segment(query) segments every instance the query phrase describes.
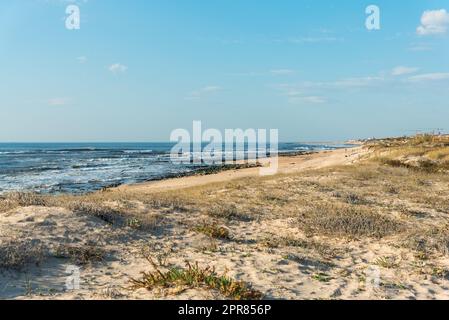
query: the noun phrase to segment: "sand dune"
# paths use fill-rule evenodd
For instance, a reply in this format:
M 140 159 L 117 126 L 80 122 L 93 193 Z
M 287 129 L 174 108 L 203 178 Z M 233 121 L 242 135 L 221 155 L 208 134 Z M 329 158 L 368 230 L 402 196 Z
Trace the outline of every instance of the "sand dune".
M 215 299 L 236 298 L 235 294 L 213 289 L 201 283 L 187 285 L 181 281 L 162 285 L 156 282 L 150 290 L 133 288 L 129 279 L 140 279 L 142 271 L 154 271 L 156 266 L 163 274 L 173 268 L 183 269 L 187 263 L 196 264 L 201 268 L 214 267 L 217 277 L 228 277 L 262 294 L 264 299 L 441 299 L 448 298 L 447 267 L 449 259 L 433 237 L 427 256 L 403 243 L 412 228 L 440 226 L 447 222 L 447 215 L 438 208 L 443 204 L 448 185 L 445 176 L 407 176 L 406 169 L 383 168 L 364 160 L 371 151 L 364 147 L 301 156 L 280 158 L 280 174 L 272 177 L 259 177 L 257 168 L 223 172 L 214 175 L 189 177 L 123 187 L 82 197 L 37 198 L 0 212 L 0 235 L 2 262 L 0 277 L 0 298 L 13 299 Z M 427 192 L 443 193 L 436 204 L 427 207 L 405 189 L 405 182 L 416 178 L 433 181 Z M 79 290 L 68 290 L 66 284 L 74 266 L 80 269 L 80 286 Z M 339 221 L 326 214 L 329 208 L 339 211 Z M 303 216 L 309 221 L 306 226 L 299 218 Z M 398 193 L 392 194 L 395 182 Z M 347 218 L 347 225 L 339 223 Z M 155 266 L 147 262 L 149 256 Z

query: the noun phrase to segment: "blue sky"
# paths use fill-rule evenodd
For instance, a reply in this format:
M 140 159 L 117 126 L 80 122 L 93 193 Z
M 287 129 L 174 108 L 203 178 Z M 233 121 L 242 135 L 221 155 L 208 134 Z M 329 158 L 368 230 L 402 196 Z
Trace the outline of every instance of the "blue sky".
M 440 128 L 449 131 L 449 0 L 406 1 L 254 0 L 140 0 L 118 1 L 94 0 L 73 1 L 63 0 L 1 0 L 0 5 L 0 142 L 28 141 L 168 141 L 172 129 L 191 128 L 193 120 L 201 120 L 206 128 L 277 128 L 283 141 L 318 141 L 411 134 L 416 130 Z M 79 5 L 81 12 L 81 30 L 66 30 L 65 25 L 65 7 L 72 3 Z M 380 6 L 381 30 L 367 31 L 365 8 L 371 4 Z

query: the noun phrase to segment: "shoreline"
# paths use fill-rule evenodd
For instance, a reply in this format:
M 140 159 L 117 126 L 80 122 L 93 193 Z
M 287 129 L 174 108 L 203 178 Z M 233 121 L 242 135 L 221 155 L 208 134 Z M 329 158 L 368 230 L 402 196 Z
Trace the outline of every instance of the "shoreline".
M 270 158 L 270 155 L 265 158 L 257 159 L 254 164 L 254 160 L 234 160 L 226 163 L 213 165 L 200 164 L 194 165 L 190 171 L 171 173 L 165 174 L 157 177 L 145 179 L 141 179 L 141 181 L 112 183 L 112 184 L 90 190 L 82 191 L 62 191 L 58 192 L 44 191 L 35 191 L 31 189 L 15 190 L 5 190 L 0 193 L 0 197 L 13 193 L 35 193 L 40 195 L 51 196 L 71 195 L 76 196 L 84 196 L 101 192 L 107 192 L 111 190 L 143 185 L 159 183 L 163 183 L 166 181 L 175 181 L 178 179 L 185 179 L 197 177 L 203 177 L 224 174 L 230 171 L 234 176 L 236 172 L 242 172 L 244 176 L 248 173 L 253 174 L 255 170 L 259 170 L 263 165 L 260 163 Z M 291 151 L 285 152 L 280 151 L 278 155 L 279 160 L 279 164 L 283 166 L 288 161 L 296 162 L 298 158 L 309 157 L 319 154 L 334 152 L 341 150 L 351 150 L 360 147 L 360 145 L 348 142 L 346 147 L 336 147 L 335 149 Z
M 242 178 L 258 177 L 260 166 L 250 168 L 232 169 L 226 169 L 215 173 L 203 175 L 198 175 L 194 174 L 183 177 L 177 177 L 131 184 L 124 184 L 115 188 L 108 189 L 108 190 L 129 191 L 148 191 L 155 192 L 186 188 L 214 183 L 224 182 Z M 327 167 L 337 165 L 347 165 L 353 163 L 366 153 L 363 145 L 349 147 L 332 150 L 325 150 L 313 152 L 307 152 L 297 155 L 279 155 L 279 168 L 276 175 L 285 174 Z

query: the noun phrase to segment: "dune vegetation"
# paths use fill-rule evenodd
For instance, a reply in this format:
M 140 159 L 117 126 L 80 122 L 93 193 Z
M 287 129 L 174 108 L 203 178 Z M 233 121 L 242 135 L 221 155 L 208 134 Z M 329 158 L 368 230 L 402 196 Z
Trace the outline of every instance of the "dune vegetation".
M 5 273 L 34 275 L 34 284 L 14 294 L 90 298 L 197 298 L 222 299 L 226 298 L 343 299 L 375 298 L 428 299 L 447 297 L 449 249 L 449 136 L 420 135 L 420 136 L 365 141 L 355 152 L 359 153 L 358 160 L 350 164 L 313 168 L 266 177 L 254 176 L 174 190 L 154 190 L 150 188 L 118 188 L 81 196 L 63 195 L 53 196 L 22 193 L 13 193 L 0 197 L 0 267 Z M 79 292 L 69 292 L 57 284 L 49 289 L 39 278 L 37 269 L 50 265 L 55 267 L 66 263 L 79 265 L 83 271 L 85 284 Z M 378 285 L 373 284 L 373 275 L 379 278 Z M 16 281 L 18 288 L 22 278 Z

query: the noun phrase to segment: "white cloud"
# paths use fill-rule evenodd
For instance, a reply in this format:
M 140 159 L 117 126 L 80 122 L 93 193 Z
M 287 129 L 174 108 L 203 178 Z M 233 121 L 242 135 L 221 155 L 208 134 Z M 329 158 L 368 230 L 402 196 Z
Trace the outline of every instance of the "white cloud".
M 196 100 L 201 98 L 205 96 L 221 90 L 221 87 L 217 86 L 207 86 L 197 90 L 193 91 L 184 99 L 189 100 Z
M 274 75 L 290 75 L 295 73 L 295 71 L 290 69 L 278 69 L 274 70 L 271 70 L 270 73 Z
M 345 41 L 344 40 L 343 38 L 324 36 L 319 36 L 315 37 L 291 37 L 284 39 L 278 39 L 273 42 L 281 43 L 302 44 L 326 43 L 341 42 Z
M 263 76 L 266 74 L 262 72 L 240 72 L 238 73 L 229 73 L 225 74 L 228 76 L 243 77 L 256 77 Z
M 117 63 L 112 65 L 108 67 L 108 70 L 115 74 L 119 73 L 123 73 L 127 71 L 128 69 L 128 67 L 119 63 Z
M 368 77 L 363 77 L 349 78 L 338 80 L 332 83 L 328 83 L 329 86 L 340 88 L 355 88 L 366 87 L 374 85 L 384 80 L 384 78 L 383 77 L 375 76 L 366 76 Z
M 391 72 L 392 75 L 394 76 L 398 76 L 410 74 L 414 73 L 420 70 L 419 69 L 419 68 L 408 67 L 402 66 L 396 66 Z
M 293 97 L 292 98 L 301 96 L 303 93 L 302 91 L 293 89 L 289 89 L 291 90 L 287 90 L 284 94 L 289 97 Z
M 383 83 L 387 79 L 382 76 L 368 76 L 364 77 L 356 77 L 339 79 L 334 81 L 321 82 L 319 81 L 304 81 L 300 83 L 294 84 L 279 84 L 275 86 L 275 87 L 286 95 L 291 95 L 295 93 L 301 93 L 305 91 L 315 90 L 338 89 L 358 89 L 367 87 L 372 87 L 377 86 Z
M 230 73 L 229 73 L 225 75 L 231 76 L 248 77 L 252 77 L 273 76 L 281 76 L 292 75 L 296 73 L 296 71 L 292 69 L 272 69 L 272 70 L 261 72 L 250 72 Z
M 407 49 L 410 51 L 416 52 L 427 51 L 432 51 L 433 49 L 431 45 L 427 44 L 413 44 Z
M 305 102 L 315 104 L 321 104 L 326 102 L 326 99 L 324 97 L 316 96 L 307 96 L 300 98 Z
M 330 102 L 327 97 L 329 94 L 330 90 L 335 90 L 341 92 L 352 90 L 364 90 L 378 87 L 386 83 L 389 79 L 383 76 L 367 76 L 365 77 L 360 77 L 344 78 L 331 81 L 304 81 L 296 84 L 288 83 L 274 85 L 273 87 L 280 92 L 281 95 L 287 98 L 288 102 L 296 104 L 302 104 L 306 103 L 311 104 L 322 104 Z
M 295 94 L 287 94 L 289 97 L 288 102 L 292 104 L 322 104 L 327 102 L 327 99 L 321 96 L 312 96 L 302 95 L 299 93 Z
M 417 29 L 417 34 L 423 36 L 428 35 L 443 34 L 447 32 L 449 25 L 449 14 L 444 8 L 439 10 L 429 10 L 424 12 L 421 18 L 421 25 Z
M 87 58 L 86 56 L 81 56 L 76 58 L 78 62 L 82 64 L 86 63 L 88 59 Z
M 48 105 L 53 106 L 64 106 L 68 104 L 69 103 L 69 99 L 67 98 L 63 98 L 55 97 L 57 98 L 52 98 L 48 100 L 47 101 Z
M 274 86 L 280 91 L 282 96 L 285 96 L 288 100 L 289 103 L 296 104 L 302 104 L 306 103 L 311 104 L 319 104 L 326 103 L 327 99 L 322 96 L 318 95 L 308 92 L 311 87 L 309 87 L 309 84 L 301 84 L 297 85 L 291 84 L 282 84 Z
M 207 93 L 219 91 L 221 88 L 218 86 L 207 86 L 200 89 L 201 94 L 202 93 Z
M 429 73 L 425 74 L 422 74 L 414 76 L 408 78 L 409 81 L 414 82 L 436 81 L 447 80 L 449 80 L 449 73 Z

